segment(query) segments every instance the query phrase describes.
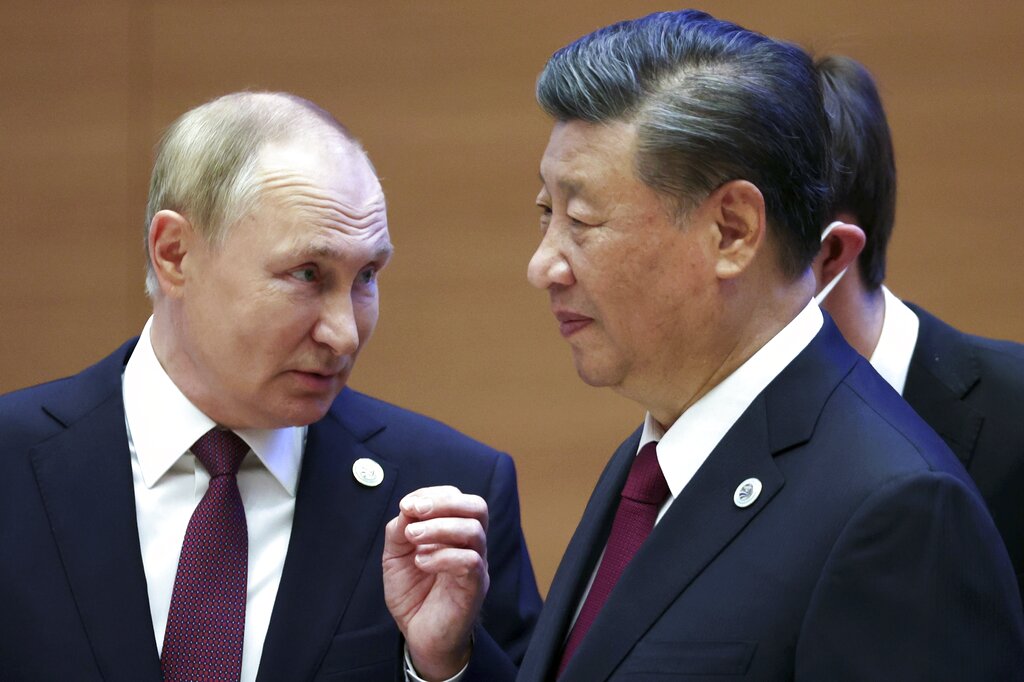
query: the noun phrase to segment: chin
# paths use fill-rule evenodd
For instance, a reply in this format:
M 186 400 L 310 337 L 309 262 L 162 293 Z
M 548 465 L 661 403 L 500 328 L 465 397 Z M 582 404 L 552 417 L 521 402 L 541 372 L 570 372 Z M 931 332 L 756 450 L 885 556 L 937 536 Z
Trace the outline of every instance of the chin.
M 326 404 L 302 410 L 296 413 L 290 421 L 289 426 L 307 426 L 318 421 L 324 417 L 329 410 L 332 403 L 328 402 Z
M 610 373 L 605 369 L 588 366 L 577 359 L 576 366 L 576 370 L 579 377 L 583 382 L 589 386 L 599 388 L 613 386 L 617 383 L 608 376 Z
M 330 401 L 326 399 L 320 400 L 312 400 L 292 401 L 264 414 L 262 428 L 279 428 L 307 426 L 323 418 L 329 410 L 333 402 L 333 397 Z

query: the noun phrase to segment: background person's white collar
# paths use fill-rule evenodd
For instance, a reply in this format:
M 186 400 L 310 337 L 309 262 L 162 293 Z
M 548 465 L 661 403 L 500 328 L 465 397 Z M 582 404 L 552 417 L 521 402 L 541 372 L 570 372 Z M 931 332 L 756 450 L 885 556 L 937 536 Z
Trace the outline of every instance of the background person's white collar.
M 877 344 L 869 361 L 874 368 L 898 393 L 903 394 L 911 360 L 919 332 L 919 320 L 913 311 L 883 285 L 882 289 L 884 300 L 884 314 L 882 330 Z

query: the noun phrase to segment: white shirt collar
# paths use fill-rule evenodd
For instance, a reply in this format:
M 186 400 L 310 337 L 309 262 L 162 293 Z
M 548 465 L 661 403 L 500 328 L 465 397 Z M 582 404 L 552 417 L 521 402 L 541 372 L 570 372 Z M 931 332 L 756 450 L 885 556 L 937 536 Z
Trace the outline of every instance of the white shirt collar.
M 877 344 L 869 361 L 875 370 L 902 396 L 919 331 L 919 320 L 912 310 L 893 294 L 883 284 L 882 289 L 884 300 L 884 314 L 882 330 Z
M 679 494 L 721 440 L 758 395 L 812 340 L 823 324 L 823 316 L 813 299 L 794 319 L 737 369 L 687 409 L 666 432 L 648 412 L 639 445 L 640 447 L 653 440 L 658 442 L 658 458 L 673 498 Z
M 125 368 L 123 379 L 123 388 L 127 426 L 138 455 L 142 476 L 146 486 L 151 488 L 200 437 L 217 424 L 191 403 L 172 381 L 156 357 L 150 338 L 153 317 L 149 318 Z M 240 429 L 236 432 L 250 447 L 262 463 L 291 495 L 295 495 L 307 427 L 288 427 L 279 429 Z

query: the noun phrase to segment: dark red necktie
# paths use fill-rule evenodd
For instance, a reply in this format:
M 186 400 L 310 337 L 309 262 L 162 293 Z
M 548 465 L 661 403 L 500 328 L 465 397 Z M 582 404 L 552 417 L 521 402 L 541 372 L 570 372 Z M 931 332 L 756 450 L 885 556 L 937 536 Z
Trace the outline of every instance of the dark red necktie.
M 209 488 L 192 515 L 187 528 L 174 584 L 161 658 L 164 682 L 227 681 L 237 682 L 240 677 L 246 601 L 248 542 L 247 524 L 236 478 L 240 463 L 250 448 L 235 433 L 226 430 L 212 429 L 198 440 L 190 449 L 211 475 Z
M 565 646 L 558 672 L 560 676 L 597 616 L 625 568 L 653 529 L 659 510 L 669 493 L 669 489 L 657 459 L 655 441 L 645 445 L 636 456 L 624 486 L 603 557 L 594 580 Z

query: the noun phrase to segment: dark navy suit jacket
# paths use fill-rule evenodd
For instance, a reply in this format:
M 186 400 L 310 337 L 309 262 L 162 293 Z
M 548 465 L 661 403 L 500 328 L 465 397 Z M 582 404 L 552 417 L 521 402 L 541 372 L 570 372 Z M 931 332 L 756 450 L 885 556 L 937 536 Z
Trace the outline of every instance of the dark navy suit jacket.
M 722 680 L 1016 680 L 1024 677 L 1024 628 L 1013 571 L 991 519 L 967 474 L 939 438 L 843 339 L 827 317 L 824 327 L 807 348 L 757 397 L 680 494 L 626 569 L 562 677 L 561 682 Z M 518 679 L 530 682 L 553 679 L 571 618 L 604 546 L 621 489 L 639 440 L 639 430 L 623 443 L 600 478 L 556 574 Z M 739 508 L 732 499 L 739 484 L 752 476 L 762 481 L 763 490 L 751 507 Z
M 908 304 L 921 321 L 903 397 L 943 439 L 966 467 L 988 505 L 1014 565 L 1020 589 L 1024 594 L 1024 345 L 984 338 L 960 332 L 913 304 Z
M 401 638 L 384 604 L 381 565 L 384 529 L 403 495 L 421 486 L 451 484 L 486 498 L 490 511 L 488 550 L 491 579 L 468 676 L 470 680 L 512 679 L 541 605 L 520 526 L 515 473 L 511 459 L 438 423 L 346 389 L 323 419 L 310 426 L 299 480 L 292 534 L 260 664 L 259 680 L 266 682 L 302 680 L 379 681 L 400 677 Z M 139 543 L 120 377 L 135 342 L 129 342 L 114 354 L 76 376 L 0 397 L 0 648 L 0 680 L 159 681 L 161 675 Z M 354 460 L 370 457 L 384 468 L 384 482 L 374 489 L 359 485 L 351 475 Z

